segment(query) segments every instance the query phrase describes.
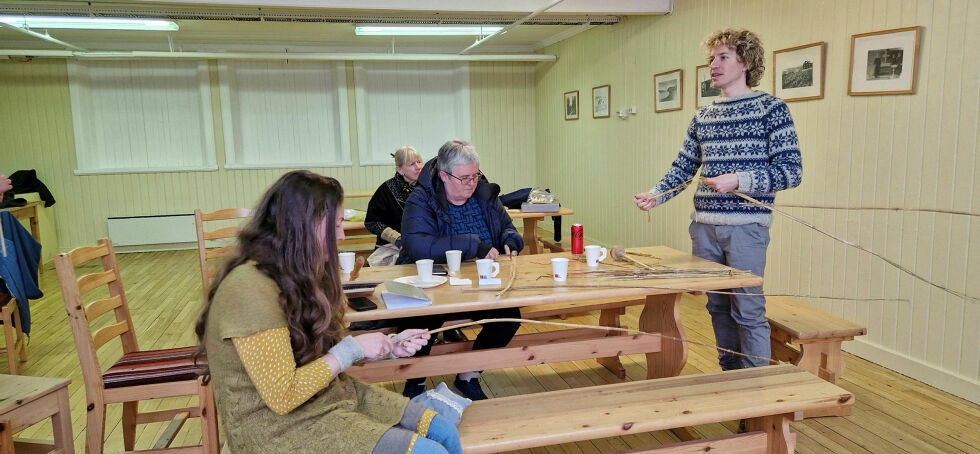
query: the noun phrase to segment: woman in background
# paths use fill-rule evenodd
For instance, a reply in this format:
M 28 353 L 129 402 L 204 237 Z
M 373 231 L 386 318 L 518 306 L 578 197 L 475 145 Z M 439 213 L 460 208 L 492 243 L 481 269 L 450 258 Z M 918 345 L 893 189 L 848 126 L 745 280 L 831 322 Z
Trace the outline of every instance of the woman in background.
M 369 202 L 365 219 L 365 226 L 369 231 L 377 236 L 377 245 L 383 245 L 389 243 L 398 244 L 401 233 L 401 221 L 404 209 L 405 201 L 415 188 L 422 168 L 421 156 L 416 149 L 410 146 L 405 146 L 396 150 L 394 156 L 396 174 L 379 186 Z
M 443 417 L 395 393 L 362 382 L 341 373 L 357 361 L 411 356 L 428 341 L 428 333 L 412 329 L 392 337 L 377 333 L 346 337 L 342 321 L 346 303 L 339 278 L 336 241 L 342 240 L 343 189 L 336 180 L 303 170 L 286 173 L 269 189 L 255 211 L 255 215 L 240 233 L 238 249 L 216 276 L 196 328 L 200 341 L 199 354 L 206 355 L 221 417 L 232 452 L 238 454 L 274 452 L 453 453 L 462 452 L 455 426 Z M 422 337 L 398 342 L 418 333 Z

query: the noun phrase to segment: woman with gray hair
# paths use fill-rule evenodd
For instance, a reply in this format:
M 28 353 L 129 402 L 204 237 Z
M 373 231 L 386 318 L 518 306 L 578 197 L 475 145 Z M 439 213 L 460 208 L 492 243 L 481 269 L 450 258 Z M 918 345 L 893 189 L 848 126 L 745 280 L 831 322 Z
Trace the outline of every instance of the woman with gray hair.
M 407 200 L 402 221 L 402 248 L 397 264 L 409 264 L 421 259 L 429 259 L 445 264 L 447 250 L 461 250 L 463 259 L 486 258 L 495 259 L 500 254 L 517 255 L 524 244 L 499 198 L 500 189 L 498 185 L 489 183 L 480 170 L 480 159 L 473 146 L 466 141 L 455 139 L 447 142 L 440 148 L 437 157 L 427 162 L 421 171 L 418 187 Z M 520 318 L 520 313 L 518 308 L 501 309 L 400 319 L 398 329 L 430 327 L 437 328 L 450 318 L 469 318 L 475 320 L 490 318 Z M 473 344 L 473 350 L 505 347 L 519 328 L 519 323 L 490 323 L 482 327 Z M 479 372 L 468 372 L 457 375 L 453 385 L 463 395 L 473 400 L 487 399 L 478 381 Z M 425 391 L 424 378 L 407 380 L 403 394 L 411 398 Z M 430 349 L 423 347 L 417 355 L 427 355 Z
M 365 227 L 372 233 L 377 236 L 377 244 L 396 243 L 401 236 L 401 222 L 406 200 L 416 187 L 419 175 L 422 169 L 422 160 L 420 155 L 414 147 L 404 146 L 397 149 L 393 155 L 395 162 L 396 174 L 378 187 L 368 204 L 365 221 Z

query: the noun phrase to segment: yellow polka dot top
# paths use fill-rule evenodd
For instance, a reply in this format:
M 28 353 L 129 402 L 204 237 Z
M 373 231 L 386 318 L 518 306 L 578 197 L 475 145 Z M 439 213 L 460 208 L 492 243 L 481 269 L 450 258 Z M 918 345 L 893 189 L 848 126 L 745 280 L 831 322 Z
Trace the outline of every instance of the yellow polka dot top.
M 297 368 L 287 328 L 281 327 L 258 332 L 249 336 L 232 338 L 233 343 L 250 379 L 266 405 L 274 412 L 281 415 L 286 414 L 305 402 L 316 393 L 326 387 L 333 378 L 333 373 L 327 362 L 321 358 Z

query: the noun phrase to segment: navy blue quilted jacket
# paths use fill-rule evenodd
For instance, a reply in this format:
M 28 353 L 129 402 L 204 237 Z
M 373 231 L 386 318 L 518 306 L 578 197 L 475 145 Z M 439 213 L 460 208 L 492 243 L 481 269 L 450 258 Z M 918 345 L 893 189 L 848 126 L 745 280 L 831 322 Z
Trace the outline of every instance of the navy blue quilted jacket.
M 461 250 L 463 259 L 477 258 L 477 250 L 481 242 L 479 236 L 475 234 L 451 235 L 447 198 L 433 158 L 425 164 L 420 174 L 418 186 L 407 199 L 402 220 L 402 249 L 396 264 L 409 264 L 421 259 L 429 258 L 439 263 L 445 263 L 445 251 L 450 250 Z M 516 246 L 517 251 L 523 249 L 523 240 L 499 199 L 500 187 L 482 178 L 472 196 L 477 200 L 493 239 L 493 246 L 503 254 L 505 244 Z

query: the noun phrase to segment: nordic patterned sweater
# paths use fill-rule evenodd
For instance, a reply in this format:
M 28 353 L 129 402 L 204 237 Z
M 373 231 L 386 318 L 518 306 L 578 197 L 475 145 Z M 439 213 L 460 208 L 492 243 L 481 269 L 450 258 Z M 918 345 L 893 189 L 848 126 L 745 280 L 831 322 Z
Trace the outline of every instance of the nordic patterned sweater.
M 776 191 L 792 188 L 800 184 L 802 177 L 802 160 L 794 124 L 787 106 L 782 100 L 760 91 L 753 92 L 728 98 L 720 98 L 697 111 L 689 127 L 680 153 L 664 177 L 649 192 L 653 194 L 668 191 L 693 178 L 701 167 L 701 176 L 709 178 L 729 173 L 738 174 L 739 183 L 737 190 L 764 203 L 773 203 Z M 770 226 L 772 218 L 771 212 L 764 208 L 743 204 L 744 200 L 733 194 L 722 194 L 699 182 L 694 198 L 695 210 L 690 217 L 696 222 L 715 225 L 741 225 L 753 223 Z M 662 204 L 680 192 L 676 191 L 657 198 L 657 205 Z

